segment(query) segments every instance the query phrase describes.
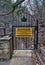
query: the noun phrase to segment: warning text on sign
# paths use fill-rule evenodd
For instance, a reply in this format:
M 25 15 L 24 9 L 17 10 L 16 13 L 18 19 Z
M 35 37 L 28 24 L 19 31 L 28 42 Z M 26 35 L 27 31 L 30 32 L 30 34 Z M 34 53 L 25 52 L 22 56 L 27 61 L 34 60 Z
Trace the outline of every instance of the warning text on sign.
M 16 28 L 16 37 L 18 38 L 22 37 L 20 38 L 28 38 L 26 37 L 30 38 L 28 37 L 32 38 L 32 28 Z

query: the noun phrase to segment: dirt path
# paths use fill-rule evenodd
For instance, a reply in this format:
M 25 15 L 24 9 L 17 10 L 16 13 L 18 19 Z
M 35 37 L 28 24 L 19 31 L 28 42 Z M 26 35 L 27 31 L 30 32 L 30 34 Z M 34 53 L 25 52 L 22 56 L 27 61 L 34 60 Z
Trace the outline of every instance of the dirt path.
M 11 60 L 7 62 L 3 62 L 1 63 L 0 61 L 0 65 L 35 65 L 35 61 L 34 63 L 32 55 L 34 53 L 31 51 L 27 51 L 29 50 L 25 51 L 14 51 L 14 52 L 13 56 Z

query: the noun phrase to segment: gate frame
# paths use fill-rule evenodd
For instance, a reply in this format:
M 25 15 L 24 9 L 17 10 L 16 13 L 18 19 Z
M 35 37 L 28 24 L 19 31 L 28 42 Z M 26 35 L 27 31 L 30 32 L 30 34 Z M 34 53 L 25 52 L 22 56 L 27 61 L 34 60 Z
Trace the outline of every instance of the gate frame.
M 33 25 L 29 26 L 31 25 L 27 26 L 19 26 L 15 25 L 15 27 L 13 24 L 12 29 L 12 48 L 14 51 L 14 41 L 13 32 L 13 28 L 16 27 L 35 27 L 34 34 L 34 50 L 37 49 L 38 49 L 38 20 L 36 20 L 37 24 L 36 22 L 36 26 L 31 26 Z M 35 39 L 36 39 L 36 40 L 35 41 Z

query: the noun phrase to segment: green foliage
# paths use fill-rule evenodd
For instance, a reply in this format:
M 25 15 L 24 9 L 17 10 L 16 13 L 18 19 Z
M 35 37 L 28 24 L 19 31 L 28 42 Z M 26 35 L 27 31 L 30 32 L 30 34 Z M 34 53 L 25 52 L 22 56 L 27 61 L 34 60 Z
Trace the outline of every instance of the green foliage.
M 13 9 L 13 5 L 8 1 L 6 0 L 2 0 L 4 1 L 4 5 L 8 10 L 12 10 Z
M 25 0 L 17 1 L 17 2 L 13 4 L 9 1 L 7 0 L 3 0 L 3 1 L 4 8 L 5 6 L 8 11 L 9 9 L 9 15 L 11 11 L 11 13 L 14 12 L 15 9 L 15 12 L 18 16 L 24 9 L 24 7 L 20 7 L 22 6 L 20 4 Z
M 9 10 L 13 10 L 11 9 L 15 8 L 12 3 L 6 0 L 2 0 L 4 1 L 4 6 Z M 20 12 L 24 10 L 24 7 L 21 7 L 21 5 L 15 9 L 15 12 L 18 16 L 20 13 Z

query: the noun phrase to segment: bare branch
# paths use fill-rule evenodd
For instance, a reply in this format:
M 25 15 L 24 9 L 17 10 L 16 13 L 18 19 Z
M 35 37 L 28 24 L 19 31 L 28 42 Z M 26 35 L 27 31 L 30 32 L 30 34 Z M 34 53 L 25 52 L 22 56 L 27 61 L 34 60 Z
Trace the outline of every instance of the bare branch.
M 26 0 L 20 0 L 19 2 L 15 3 L 12 10 L 7 13 L 1 13 L 0 16 L 2 16 L 9 15 L 9 14 L 14 12 L 14 11 L 18 6 L 20 4 L 24 1 Z

